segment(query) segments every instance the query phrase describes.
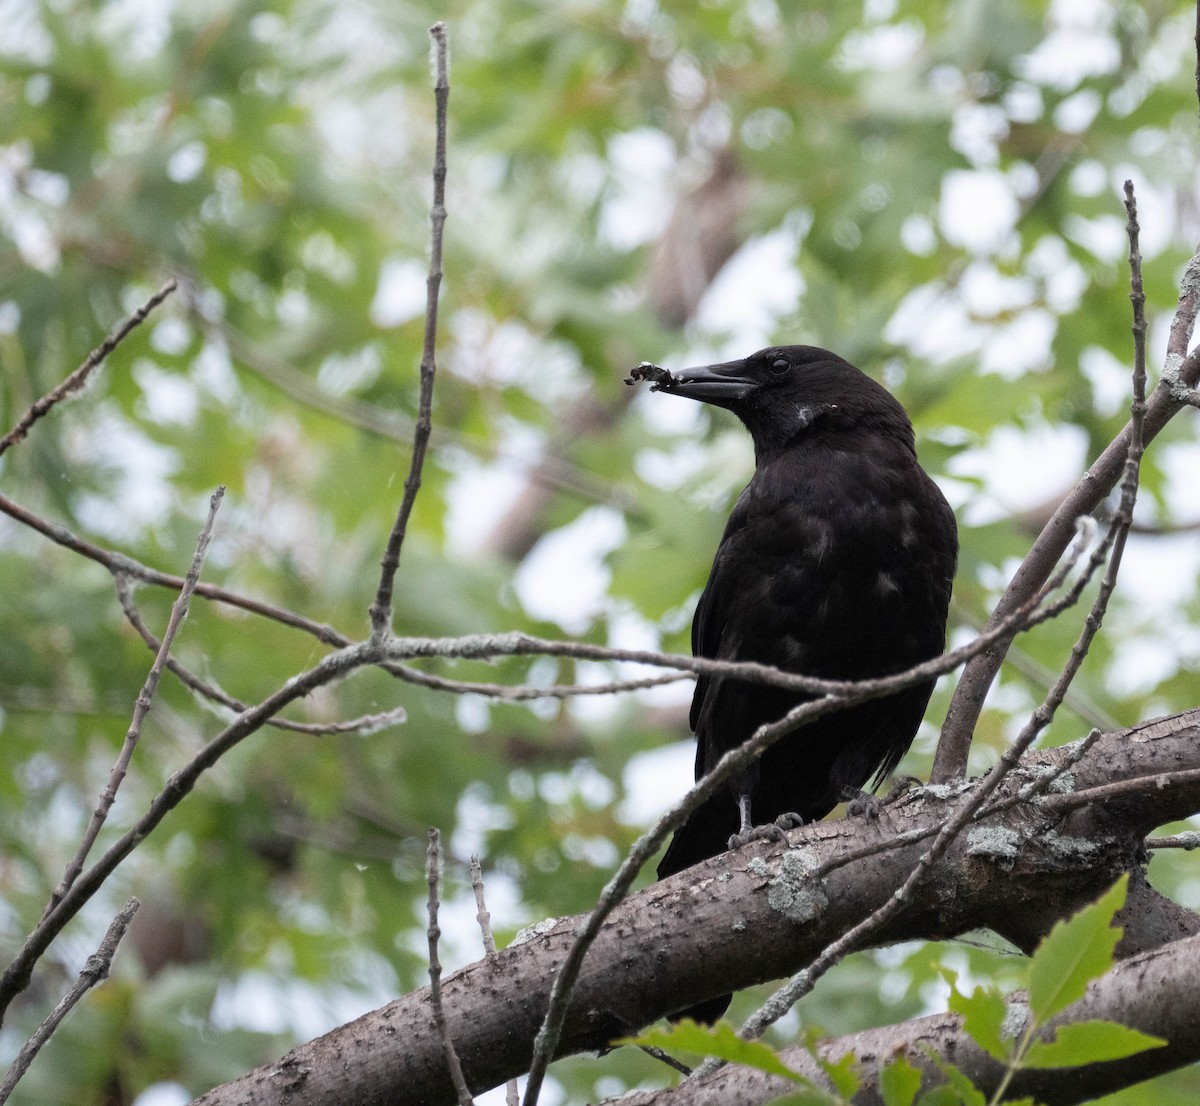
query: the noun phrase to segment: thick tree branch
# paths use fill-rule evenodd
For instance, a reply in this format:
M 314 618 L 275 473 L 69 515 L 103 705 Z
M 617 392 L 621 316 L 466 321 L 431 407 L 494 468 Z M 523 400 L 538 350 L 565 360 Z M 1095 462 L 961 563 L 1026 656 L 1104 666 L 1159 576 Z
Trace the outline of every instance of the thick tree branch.
M 684 1005 L 792 972 L 893 895 L 924 850 L 920 840 L 935 832 L 972 788 L 920 788 L 886 808 L 878 821 L 821 822 L 790 834 L 791 847 L 756 845 L 712 860 L 642 891 L 613 910 L 586 960 L 563 1027 L 557 1055 L 598 1048 Z M 1200 768 L 1200 709 L 1181 716 L 1101 737 L 1043 799 L 1020 800 L 1021 787 L 1071 761 L 1071 746 L 1035 754 L 1006 782 L 1000 797 L 1012 804 L 982 818 L 955 841 L 909 909 L 872 938 L 876 945 L 917 937 L 946 937 L 985 925 L 1029 949 L 1058 919 L 1107 887 L 1118 872 L 1138 868 L 1143 835 L 1155 826 L 1200 809 L 1200 778 L 1180 787 L 1159 787 L 1159 778 Z M 208 1106 L 250 1103 L 308 1106 L 338 1102 L 453 1103 L 456 1099 L 424 990 L 407 996 L 196 1100 Z M 583 919 L 575 916 L 442 980 L 445 1013 L 470 1087 L 477 1092 L 525 1071 L 553 982 Z M 1055 794 L 1086 790 L 1109 781 L 1139 781 L 1137 794 L 1063 815 L 1048 801 Z M 885 846 L 851 864 L 830 865 L 836 858 L 869 844 Z M 1124 920 L 1136 932 L 1137 916 Z
M 1029 1097 L 1046 1106 L 1072 1106 L 1200 1060 L 1200 937 L 1191 937 L 1123 961 L 1089 986 L 1086 996 L 1052 1021 L 1050 1027 L 1091 1019 L 1111 1020 L 1168 1040 L 1168 1045 L 1118 1061 L 1075 1068 L 1020 1072 L 1008 1086 L 1005 1100 Z M 945 1083 L 930 1055 L 949 1057 L 987 1097 L 993 1095 L 1006 1069 L 966 1036 L 958 1016 L 946 1013 L 852 1034 L 820 1044 L 819 1054 L 832 1063 L 851 1053 L 857 1058 L 864 1084 L 853 1100 L 856 1106 L 884 1106 L 879 1077 L 882 1067 L 900 1056 L 922 1072 L 923 1091 Z M 710 1077 L 686 1082 L 675 1088 L 624 1095 L 614 1106 L 722 1106 L 734 1102 L 744 1106 L 766 1103 L 795 1088 L 790 1082 L 746 1067 L 727 1067 Z M 783 1062 L 820 1085 L 824 1075 L 804 1047 L 781 1050 Z

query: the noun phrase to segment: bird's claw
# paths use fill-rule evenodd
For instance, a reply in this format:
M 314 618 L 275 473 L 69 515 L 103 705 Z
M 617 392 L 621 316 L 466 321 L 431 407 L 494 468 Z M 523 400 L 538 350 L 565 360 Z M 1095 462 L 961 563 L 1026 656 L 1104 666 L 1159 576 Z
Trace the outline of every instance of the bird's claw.
M 870 821 L 878 818 L 883 805 L 877 797 L 867 792 L 854 788 L 843 788 L 839 796 L 847 805 L 847 817 L 854 817 L 864 816 Z
M 919 786 L 923 783 L 918 776 L 906 775 L 895 778 L 891 787 L 884 800 L 884 805 L 889 804 L 906 794 L 911 788 Z
M 796 812 L 787 812 L 777 817 L 774 821 L 758 826 L 748 827 L 729 838 L 727 847 L 731 850 L 740 848 L 754 841 L 767 840 L 787 845 L 786 831 L 804 826 L 804 819 Z

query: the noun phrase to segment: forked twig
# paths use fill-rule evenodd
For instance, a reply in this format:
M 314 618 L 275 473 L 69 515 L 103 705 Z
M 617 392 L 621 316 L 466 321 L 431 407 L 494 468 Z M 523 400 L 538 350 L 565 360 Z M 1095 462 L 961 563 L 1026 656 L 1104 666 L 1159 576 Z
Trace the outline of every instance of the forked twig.
M 199 535 L 190 567 L 179 595 L 172 607 L 166 629 L 154 660 L 136 700 L 130 723 L 122 747 L 75 855 L 69 861 L 61 881 L 52 894 L 42 915 L 43 921 L 60 902 L 82 870 L 85 861 L 106 819 L 124 779 L 140 736 L 143 723 L 150 709 L 176 634 L 186 616 L 211 538 L 216 516 L 225 492 L 224 486 L 219 486 L 212 496 L 207 517 Z
M 16 1085 L 28 1069 L 40 1050 L 50 1038 L 67 1015 L 89 990 L 107 978 L 117 948 L 124 936 L 140 904 L 136 898 L 131 898 L 124 908 L 114 918 L 96 952 L 89 956 L 74 985 L 21 1049 L 12 1063 L 0 1087 L 0 1104 L 7 1101 Z

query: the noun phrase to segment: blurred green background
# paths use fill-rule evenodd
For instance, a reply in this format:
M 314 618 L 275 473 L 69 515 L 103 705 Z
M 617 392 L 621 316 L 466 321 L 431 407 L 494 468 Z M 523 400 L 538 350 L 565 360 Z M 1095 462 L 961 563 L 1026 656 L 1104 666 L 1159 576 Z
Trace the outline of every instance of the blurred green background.
M 732 421 L 620 383 L 640 359 L 679 365 L 786 341 L 827 345 L 885 381 L 912 413 L 922 457 L 959 509 L 963 550 L 951 626 L 955 644 L 977 628 L 1057 498 L 1124 422 L 1131 350 L 1121 182 L 1137 182 L 1153 351 L 1159 361 L 1179 276 L 1199 233 L 1192 10 L 1180 3 L 867 0 L 863 3 L 452 0 L 448 3 L 2 0 L 0 55 L 0 426 L 7 428 L 169 275 L 182 289 L 120 348 L 83 396 L 57 409 L 0 462 L 0 492 L 73 532 L 171 573 L 185 571 L 212 488 L 229 485 L 204 577 L 360 636 L 405 474 L 418 385 L 433 136 L 427 26 L 444 18 L 451 36 L 448 215 L 433 445 L 396 585 L 397 632 L 447 635 L 508 629 L 686 652 L 690 614 L 728 508 L 753 466 L 748 441 Z M 500 705 L 425 691 L 369 671 L 298 704 L 293 717 L 324 722 L 404 706 L 409 721 L 374 733 L 320 737 L 264 730 L 223 760 L 58 941 L 0 1036 L 5 1061 L 53 1004 L 128 894 L 146 903 L 112 974 L 58 1033 L 12 1101 L 98 1104 L 178 1102 L 425 981 L 425 827 L 436 823 L 447 838 L 446 968 L 478 956 L 466 859 L 480 851 L 501 944 L 522 924 L 587 909 L 623 851 L 689 779 L 687 689 L 565 704 Z M 107 572 L 0 517 L 0 947 L 12 952 L 35 923 L 103 785 L 151 656 L 123 620 Z M 1195 435 L 1185 414 L 1148 453 L 1136 536 L 1110 621 L 1048 741 L 1195 705 L 1200 649 Z M 838 1032 L 905 1018 L 944 1002 L 936 961 L 1003 978 L 1005 958 L 960 942 L 857 955 L 833 972 L 776 1035 L 786 1040 L 800 1022 Z M 231 694 L 255 702 L 324 654 L 319 642 L 274 623 L 199 600 L 175 645 L 178 659 Z M 222 716 L 166 677 L 101 845 L 137 817 L 168 776 L 222 726 Z M 990 765 L 1042 695 L 1077 632 L 1078 614 L 1023 638 L 980 723 L 972 769 Z M 625 1049 L 556 1065 L 549 1100 L 583 1103 L 668 1074 Z M 538 682 L 611 679 L 603 665 L 526 661 L 428 666 L 456 677 Z M 1194 906 L 1200 898 L 1192 860 L 1171 854 L 1151 866 L 1156 885 Z M 1200 1083 L 1190 1071 L 1119 1096 L 1120 1103 L 1191 1103 Z M 951 685 L 943 680 L 904 771 L 925 775 Z M 172 594 L 140 588 L 141 613 L 161 633 Z

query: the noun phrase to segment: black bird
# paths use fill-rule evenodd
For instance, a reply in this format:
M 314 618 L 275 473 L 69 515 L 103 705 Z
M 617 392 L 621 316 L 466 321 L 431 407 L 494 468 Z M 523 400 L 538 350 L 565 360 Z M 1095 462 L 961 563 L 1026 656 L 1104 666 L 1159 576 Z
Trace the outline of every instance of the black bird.
M 956 520 L 942 493 L 917 462 L 912 425 L 899 401 L 862 371 L 829 351 L 807 345 L 766 348 L 738 361 L 670 373 L 645 364 L 632 377 L 655 380 L 655 389 L 729 409 L 744 423 L 754 440 L 756 471 L 731 513 L 693 619 L 692 644 L 695 656 L 763 662 L 805 675 L 841 679 L 867 678 L 898 672 L 941 653 L 957 553 Z M 661 879 L 747 840 L 754 825 L 795 825 L 823 818 L 840 802 L 878 786 L 908 750 L 934 687 L 931 681 L 818 719 L 777 742 L 725 792 L 716 794 L 677 830 L 657 870 Z M 759 726 L 776 720 L 810 696 L 758 683 L 701 675 L 697 681 L 689 719 L 697 738 L 696 779 L 708 772 L 725 752 L 745 742 Z M 710 1022 L 722 1014 L 730 998 L 725 996 L 679 1014 Z

